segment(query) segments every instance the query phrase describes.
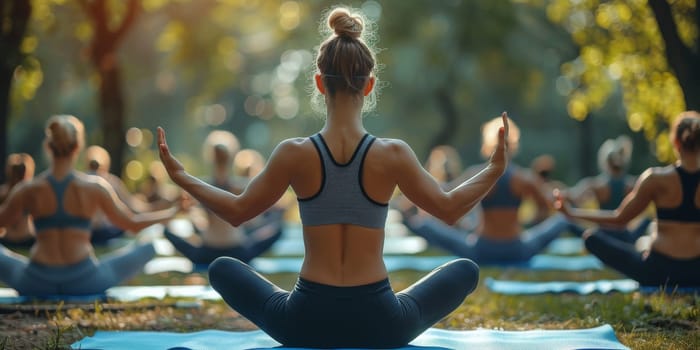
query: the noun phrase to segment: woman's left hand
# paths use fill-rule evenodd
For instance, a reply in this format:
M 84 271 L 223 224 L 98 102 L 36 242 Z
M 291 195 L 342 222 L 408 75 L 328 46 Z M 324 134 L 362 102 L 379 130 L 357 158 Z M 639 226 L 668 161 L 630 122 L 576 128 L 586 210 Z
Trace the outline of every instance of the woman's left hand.
M 569 207 L 569 206 L 564 195 L 563 195 L 562 191 L 557 188 L 556 188 L 551 192 L 553 192 L 554 200 L 554 208 L 566 216 L 570 216 Z
M 170 152 L 167 143 L 164 129 L 158 126 L 157 131 L 157 139 L 160 159 L 164 166 L 169 176 L 174 182 L 179 184 L 178 181 L 185 174 L 185 170 L 183 166 Z

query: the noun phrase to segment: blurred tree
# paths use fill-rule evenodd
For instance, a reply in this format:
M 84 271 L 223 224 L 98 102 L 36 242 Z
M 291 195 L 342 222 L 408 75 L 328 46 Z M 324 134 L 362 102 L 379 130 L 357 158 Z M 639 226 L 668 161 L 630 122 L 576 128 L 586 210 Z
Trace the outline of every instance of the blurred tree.
M 89 49 L 91 61 L 99 76 L 98 96 L 103 145 L 112 155 L 111 172 L 121 175 L 125 146 L 124 135 L 126 130 L 125 123 L 125 104 L 122 86 L 120 67 L 117 51 L 126 34 L 133 25 L 141 9 L 140 0 L 130 0 L 126 3 L 103 0 L 80 0 L 80 4 L 91 21 L 94 29 Z M 122 6 L 126 8 L 116 9 Z
M 10 93 L 12 84 L 17 67 L 23 63 L 25 56 L 22 50 L 22 44 L 31 14 L 32 10 L 31 2 L 27 0 L 5 0 L 0 3 L 0 52 L 2 52 L 2 57 L 0 63 L 0 158 L 0 183 L 5 182 L 5 164 L 8 153 L 8 129 L 10 109 Z
M 680 0 L 669 2 L 662 0 L 594 0 L 584 1 L 550 0 L 545 3 L 548 16 L 553 22 L 562 24 L 570 33 L 580 49 L 579 57 L 561 66 L 562 76 L 558 84 L 569 91 L 568 115 L 578 120 L 584 120 L 591 112 L 600 109 L 617 89 L 621 89 L 629 128 L 634 131 L 643 131 L 647 139 L 653 142 L 659 160 L 667 162 L 674 158 L 668 139 L 668 126 L 672 118 L 685 109 L 700 109 L 700 38 L 699 34 L 700 12 L 696 0 Z

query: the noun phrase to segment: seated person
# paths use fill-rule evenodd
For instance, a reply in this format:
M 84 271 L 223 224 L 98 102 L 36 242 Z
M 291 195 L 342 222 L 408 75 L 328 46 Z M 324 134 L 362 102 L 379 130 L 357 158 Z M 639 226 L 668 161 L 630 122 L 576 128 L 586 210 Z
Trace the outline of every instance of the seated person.
M 583 178 L 574 186 L 563 192 L 563 196 L 577 207 L 585 207 L 586 203 L 592 201 L 598 204 L 599 209 L 606 210 L 613 210 L 617 208 L 625 197 L 632 191 L 636 178 L 627 172 L 633 148 L 631 140 L 625 134 L 613 139 L 608 139 L 600 147 L 598 153 L 598 165 L 601 173 L 597 176 Z M 606 231 L 615 234 L 611 235 L 625 242 L 636 242 L 638 238 L 645 234 L 652 220 L 646 216 L 633 228 L 621 227 L 605 227 Z M 580 236 L 586 229 L 577 225 L 572 225 L 572 233 Z
M 106 149 L 96 145 L 92 145 L 85 150 L 85 158 L 88 165 L 88 174 L 99 176 L 109 183 L 118 197 L 131 211 L 136 213 L 150 211 L 151 209 L 149 204 L 135 196 L 133 196 L 124 183 L 119 177 L 109 172 L 111 162 L 111 158 Z M 94 216 L 92 223 L 92 231 L 91 242 L 94 244 L 103 244 L 111 239 L 123 236 L 124 230 L 114 225 L 108 220 L 104 214 L 101 212 Z
M 6 170 L 7 183 L 0 185 L 0 204 L 6 200 L 13 188 L 22 182 L 31 180 L 34 176 L 35 166 L 34 160 L 29 154 L 23 153 L 15 153 L 9 155 L 7 159 Z M 10 248 L 28 248 L 32 246 L 35 240 L 35 231 L 33 221 L 30 215 L 26 214 L 16 223 L 0 229 L 0 231 L 4 231 L 4 235 L 0 240 L 0 244 Z
M 570 218 L 590 221 L 599 224 L 599 228 L 587 230 L 583 235 L 586 248 L 607 265 L 646 286 L 687 287 L 700 287 L 700 213 L 700 112 L 688 111 L 680 114 L 675 120 L 671 130 L 670 138 L 678 159 L 676 163 L 668 166 L 648 168 L 637 180 L 632 190 L 615 210 L 602 210 L 571 208 L 560 193 L 554 206 Z M 649 251 L 637 251 L 633 243 L 623 242 L 607 231 L 604 227 L 625 225 L 644 211 L 651 204 L 655 204 L 657 223 Z
M 305 253 L 295 287 L 290 292 L 279 287 L 236 258 L 220 257 L 209 266 L 209 279 L 212 286 L 230 306 L 284 346 L 322 348 L 394 348 L 404 346 L 459 306 L 478 284 L 478 266 L 468 259 L 456 259 L 442 265 L 406 289 L 396 293 L 392 288 L 382 255 L 389 201 L 397 189 L 429 213 L 452 224 L 479 201 L 502 173 L 507 162 L 504 139 L 508 133 L 507 120 L 499 132 L 499 146 L 485 170 L 448 194 L 422 167 L 410 147 L 401 140 L 373 137 L 362 125 L 363 110 L 375 85 L 375 56 L 362 38 L 365 25 L 362 14 L 338 7 L 328 13 L 328 37 L 318 48 L 315 79 L 318 102 L 324 101 L 326 113 L 325 126 L 312 136 L 286 139 L 277 145 L 263 171 L 251 181 L 239 195 L 220 190 L 190 175 L 170 153 L 163 128 L 158 130 L 158 143 L 161 159 L 173 181 L 215 213 L 235 226 L 257 216 L 273 205 L 291 188 L 298 199 Z
M 404 223 L 412 232 L 424 238 L 430 243 L 458 256 L 472 259 L 479 263 L 507 263 L 524 262 L 542 250 L 553 240 L 570 227 L 564 216 L 557 214 L 550 216 L 550 202 L 544 197 L 543 192 L 529 174 L 510 161 L 504 173 L 498 180 L 481 202 L 479 225 L 474 232 L 468 232 L 445 224 L 429 216 L 416 214 L 404 209 Z M 495 129 L 500 125 L 500 118 L 495 118 L 482 126 L 482 156 L 487 157 L 492 153 L 497 144 Z M 537 206 L 537 224 L 524 231 L 518 217 L 519 208 L 524 198 L 531 198 Z M 519 145 L 519 128 L 509 119 L 510 129 L 508 141 L 508 150 L 511 157 L 516 153 Z M 482 169 L 483 165 L 469 168 L 458 182 L 472 175 L 476 169 Z
M 196 264 L 207 265 L 220 256 L 234 257 L 244 262 L 248 262 L 266 251 L 278 240 L 282 233 L 281 217 L 276 220 L 263 225 L 249 234 L 245 234 L 243 228 L 233 226 L 205 208 L 207 227 L 200 231 L 201 244 L 194 245 L 166 229 L 164 233 L 166 238 L 172 243 L 179 252 Z M 211 161 L 213 165 L 213 178 L 208 181 L 212 186 L 231 193 L 239 194 L 245 184 L 242 179 L 237 179 L 232 176 L 233 160 L 239 146 L 237 138 L 229 132 L 217 130 L 209 134 L 204 144 L 205 158 Z
M 84 144 L 84 125 L 75 116 L 57 115 L 50 118 L 46 125 L 44 146 L 50 158 L 49 169 L 28 182 L 21 183 L 0 206 L 0 227 L 16 224 L 27 213 L 33 217 L 36 230 L 36 241 L 32 247 L 28 259 L 0 246 L 0 281 L 17 290 L 20 295 L 33 296 L 62 295 L 84 295 L 99 294 L 140 272 L 144 265 L 156 254 L 153 245 L 147 242 L 136 242 L 109 256 L 97 260 L 90 242 L 90 225 L 92 216 L 101 211 L 118 227 L 134 232 L 156 223 L 165 223 L 178 213 L 179 208 L 174 207 L 162 211 L 143 214 L 134 214 L 121 202 L 106 181 L 98 177 L 87 175 L 75 169 L 75 163 Z

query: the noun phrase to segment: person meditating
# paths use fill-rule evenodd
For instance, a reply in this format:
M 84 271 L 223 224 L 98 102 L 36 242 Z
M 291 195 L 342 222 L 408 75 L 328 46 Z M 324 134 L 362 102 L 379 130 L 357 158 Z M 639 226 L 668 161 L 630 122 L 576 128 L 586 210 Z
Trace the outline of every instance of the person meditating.
M 599 224 L 600 228 L 587 230 L 583 235 L 585 245 L 588 251 L 596 256 L 609 266 L 645 286 L 686 287 L 700 287 L 700 211 L 700 113 L 693 111 L 686 111 L 677 116 L 671 129 L 670 138 L 678 159 L 677 163 L 666 166 L 649 168 L 640 175 L 632 190 L 615 210 L 591 210 L 571 208 L 563 195 L 559 192 L 555 205 L 561 212 L 573 219 L 585 220 Z M 657 228 L 652 234 L 652 242 L 649 250 L 637 251 L 633 243 L 621 241 L 603 227 L 612 226 L 623 226 L 643 212 L 652 202 L 656 209 Z
M 263 253 L 273 245 L 282 236 L 282 229 L 281 216 L 273 220 L 260 219 L 263 223 L 257 228 L 248 233 L 241 227 L 235 227 L 222 219 L 211 211 L 204 208 L 206 213 L 206 227 L 200 231 L 201 244 L 196 245 L 173 233 L 166 227 L 163 233 L 176 249 L 195 264 L 206 266 L 220 256 L 227 256 L 237 258 L 244 262 L 248 262 Z M 205 159 L 211 159 L 213 167 L 213 177 L 206 182 L 222 190 L 239 194 L 244 184 L 245 178 L 238 181 L 232 176 L 233 160 L 235 155 L 239 148 L 239 142 L 231 132 L 216 130 L 209 134 L 204 144 Z
M 525 262 L 541 251 L 551 242 L 568 229 L 570 225 L 564 216 L 560 214 L 549 215 L 552 210 L 551 201 L 546 198 L 538 183 L 532 177 L 529 171 L 519 167 L 510 161 L 504 173 L 481 201 L 477 229 L 470 231 L 449 225 L 414 209 L 410 204 L 403 201 L 398 202 L 404 217 L 404 223 L 411 232 L 426 239 L 428 243 L 461 257 L 473 259 L 478 263 L 493 263 L 497 264 Z M 501 122 L 499 118 L 495 118 L 482 125 L 482 157 L 488 157 L 493 153 L 499 142 L 496 131 Z M 531 198 L 537 207 L 535 223 L 525 230 L 519 220 L 518 214 L 522 203 L 525 198 Z M 519 147 L 520 132 L 515 123 L 509 121 L 511 129 L 507 141 L 509 154 L 512 158 Z M 469 167 L 458 179 L 457 184 L 476 173 L 483 165 Z
M 7 183 L 0 185 L 0 205 L 6 200 L 13 189 L 18 185 L 33 178 L 35 170 L 35 163 L 33 159 L 29 154 L 23 153 L 14 153 L 7 156 L 6 173 Z M 35 243 L 35 229 L 31 215 L 25 214 L 16 223 L 0 229 L 0 244 L 10 248 L 19 248 L 24 249 L 29 248 Z
M 179 208 L 175 207 L 162 211 L 140 214 L 134 214 L 119 200 L 109 184 L 102 178 L 85 174 L 75 169 L 75 163 L 84 143 L 84 126 L 78 118 L 68 115 L 57 115 L 50 118 L 47 123 L 44 145 L 50 159 L 49 169 L 31 180 L 18 185 L 0 207 L 0 227 L 11 226 L 28 214 L 33 217 L 36 230 L 36 243 L 31 247 L 29 259 L 0 246 L 0 281 L 17 290 L 20 295 L 33 296 L 99 294 L 140 272 L 146 262 L 156 255 L 152 243 L 137 242 L 99 260 L 95 256 L 90 240 L 92 217 L 99 211 L 103 212 L 112 223 L 126 230 L 136 232 L 152 224 L 166 222 L 178 214 Z
M 429 213 L 450 223 L 455 222 L 480 201 L 505 170 L 508 158 L 504 138 L 509 131 L 505 112 L 495 152 L 483 170 L 448 193 L 426 172 L 410 147 L 404 141 L 374 137 L 363 126 L 363 106 L 370 101 L 376 83 L 374 54 L 363 39 L 366 23 L 360 14 L 344 8 L 335 8 L 327 17 L 330 35 L 319 47 L 316 59 L 315 90 L 322 94 L 326 112 L 325 124 L 319 132 L 309 137 L 286 139 L 276 146 L 263 170 L 246 187 L 240 195 L 221 190 L 190 175 L 170 152 L 163 128 L 158 129 L 160 156 L 172 180 L 208 208 L 233 225 L 240 225 L 270 207 L 291 187 L 298 199 L 305 247 L 304 259 L 295 287 L 290 291 L 282 290 L 237 258 L 219 257 L 209 267 L 209 282 L 230 306 L 285 346 L 330 348 L 341 347 L 389 348 L 404 346 L 461 304 L 478 284 L 479 267 L 469 259 L 457 259 L 440 266 L 408 288 L 396 293 L 392 289 L 382 255 L 388 204 L 397 187 L 414 203 Z

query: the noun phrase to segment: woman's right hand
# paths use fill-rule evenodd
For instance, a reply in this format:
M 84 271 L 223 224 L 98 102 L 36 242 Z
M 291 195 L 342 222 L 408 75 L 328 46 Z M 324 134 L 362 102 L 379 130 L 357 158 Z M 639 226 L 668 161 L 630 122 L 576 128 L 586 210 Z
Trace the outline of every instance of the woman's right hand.
M 489 162 L 491 166 L 495 167 L 503 172 L 504 172 L 507 166 L 509 158 L 508 156 L 507 143 L 509 131 L 509 125 L 508 121 L 507 112 L 504 111 L 501 116 L 502 117 L 503 125 L 498 132 L 498 142 L 496 148 L 492 154 Z
M 183 166 L 170 152 L 167 143 L 164 129 L 161 127 L 157 127 L 157 139 L 160 159 L 164 166 L 170 178 L 177 184 L 179 184 L 178 180 L 185 175 L 185 171 Z

